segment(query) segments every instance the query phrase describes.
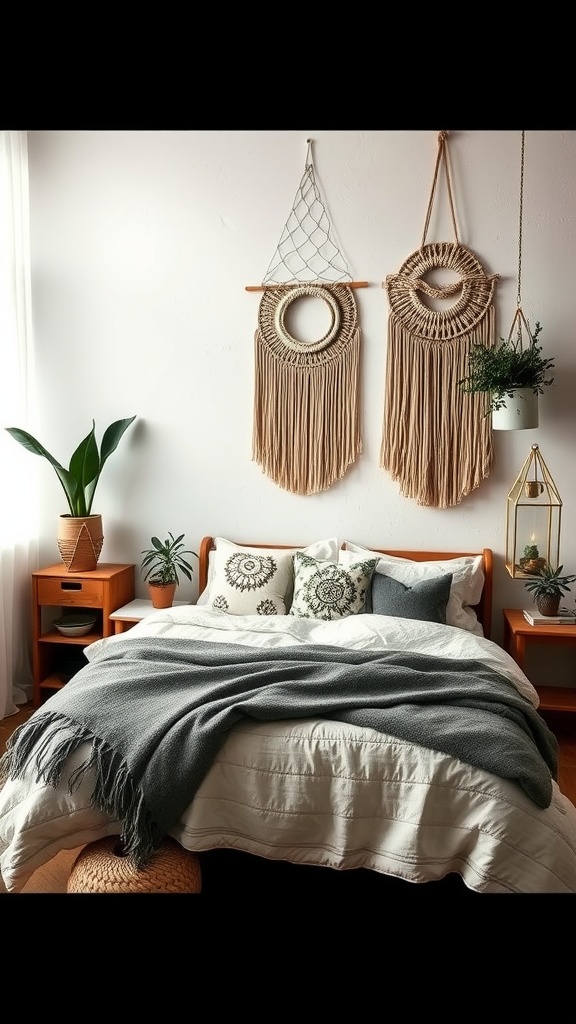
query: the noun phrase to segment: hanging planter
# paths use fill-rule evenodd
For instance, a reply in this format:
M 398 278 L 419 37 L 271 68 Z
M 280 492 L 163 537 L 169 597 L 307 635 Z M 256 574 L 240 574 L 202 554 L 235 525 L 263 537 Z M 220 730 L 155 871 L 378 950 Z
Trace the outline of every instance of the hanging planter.
M 472 345 L 469 353 L 468 376 L 457 383 L 465 393 L 486 393 L 486 417 L 492 412 L 492 427 L 496 430 L 528 429 L 538 427 L 538 396 L 544 393 L 544 387 L 552 385 L 554 378 L 547 375 L 554 366 L 554 360 L 545 358 L 537 339 L 542 329 L 538 321 L 532 334 L 520 306 L 518 307 L 507 339 L 502 338 L 497 346 L 490 348 L 480 344 Z M 524 347 L 522 343 L 522 328 L 528 332 L 528 344 Z M 518 334 L 513 338 L 515 327 Z
M 506 398 L 506 403 L 492 412 L 492 426 L 494 430 L 536 429 L 539 425 L 538 404 L 538 393 L 533 391 L 529 388 L 523 388 L 510 393 Z
M 488 403 L 485 415 L 492 413 L 492 428 L 498 430 L 528 429 L 538 427 L 538 395 L 544 393 L 543 388 L 552 384 L 554 379 L 546 376 L 554 366 L 554 360 L 542 357 L 542 348 L 536 342 L 541 329 L 540 323 L 536 322 L 533 334 L 521 308 L 522 224 L 525 134 L 522 130 L 520 188 L 520 203 L 518 257 L 518 282 L 517 307 L 507 339 L 501 338 L 498 346 L 472 345 L 469 354 L 468 376 L 458 381 L 458 386 L 466 393 L 486 393 Z M 527 344 L 523 345 L 523 333 L 525 329 L 527 336 Z

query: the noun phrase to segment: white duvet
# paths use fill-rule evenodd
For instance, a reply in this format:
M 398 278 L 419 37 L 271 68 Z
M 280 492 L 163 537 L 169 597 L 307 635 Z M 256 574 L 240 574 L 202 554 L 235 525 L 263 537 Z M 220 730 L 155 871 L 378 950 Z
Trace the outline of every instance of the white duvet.
M 339 870 L 365 868 L 417 883 L 439 879 L 451 872 L 459 873 L 468 887 L 479 892 L 576 893 L 576 809 L 554 784 L 551 806 L 540 810 L 518 786 L 449 756 L 377 732 L 327 720 L 298 719 L 264 723 L 244 722 L 232 728 L 195 796 L 171 835 L 190 851 L 230 848 L 275 860 L 327 866 Z M 326 644 L 358 649 L 401 649 L 456 658 L 478 658 L 507 677 L 511 684 L 537 707 L 538 694 L 510 656 L 493 642 L 455 627 L 377 615 L 357 615 L 331 622 L 285 616 L 234 616 L 196 605 L 155 611 L 132 629 L 129 635 L 187 638 L 262 647 Z M 58 853 L 121 831 L 118 822 L 90 807 L 91 783 L 88 777 L 71 796 L 64 779 L 56 789 L 27 779 L 6 782 L 0 794 L 0 868 L 7 891 L 19 892 L 34 871 Z M 89 659 L 95 649 L 127 637 L 121 636 L 102 639 L 85 650 Z M 84 758 L 84 747 L 69 759 L 70 772 Z

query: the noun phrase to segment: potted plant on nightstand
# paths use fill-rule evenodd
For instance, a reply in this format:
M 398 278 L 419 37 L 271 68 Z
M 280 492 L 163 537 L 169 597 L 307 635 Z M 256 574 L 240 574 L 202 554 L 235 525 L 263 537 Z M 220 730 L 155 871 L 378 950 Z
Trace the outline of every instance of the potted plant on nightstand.
M 509 422 L 512 427 L 523 425 L 523 413 L 529 411 L 533 402 L 537 403 L 539 394 L 544 394 L 543 388 L 552 384 L 555 378 L 547 376 L 554 365 L 554 360 L 542 356 L 542 347 L 536 342 L 542 328 L 538 321 L 532 334 L 527 322 L 519 310 L 529 336 L 529 343 L 523 348 L 521 334 L 512 339 L 512 330 L 507 340 L 501 338 L 500 343 L 490 348 L 482 344 L 472 344 L 468 360 L 468 375 L 457 383 L 464 393 L 487 393 L 486 415 L 493 414 L 493 426 L 505 428 Z M 501 414 L 508 419 L 499 424 L 496 417 Z M 510 420 L 509 411 L 513 410 L 514 418 Z
M 193 567 L 185 556 L 190 555 L 198 557 L 196 552 L 184 549 L 184 533 L 176 538 L 169 532 L 167 539 L 162 543 L 156 535 L 151 538 L 152 547 L 142 551 L 141 569 L 144 580 L 148 582 L 149 593 L 154 608 L 167 608 L 172 606 L 176 589 L 180 582 L 179 571 L 188 579 L 192 580 Z
M 559 565 L 555 570 L 548 562 L 543 567 L 533 572 L 530 579 L 525 583 L 525 589 L 532 593 L 536 607 L 543 616 L 557 616 L 563 594 L 570 592 L 570 585 L 576 581 L 576 575 L 561 576 L 563 565 Z
M 13 427 L 5 428 L 9 434 L 25 448 L 34 454 L 44 457 L 53 467 L 59 479 L 67 499 L 69 512 L 59 516 L 58 537 L 58 546 L 63 561 L 69 572 L 84 572 L 96 569 L 103 543 L 102 516 L 91 511 L 95 492 L 105 463 L 117 447 L 124 433 L 137 417 L 133 416 L 115 421 L 104 431 L 99 452 L 95 436 L 95 421 L 92 422 L 92 429 L 80 443 L 71 457 L 68 469 L 61 465 L 33 436 L 23 429 Z

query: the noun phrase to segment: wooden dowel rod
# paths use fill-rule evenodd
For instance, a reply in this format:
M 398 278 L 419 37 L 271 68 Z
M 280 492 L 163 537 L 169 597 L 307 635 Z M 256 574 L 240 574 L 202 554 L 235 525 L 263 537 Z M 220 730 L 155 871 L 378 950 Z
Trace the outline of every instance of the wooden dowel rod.
M 296 287 L 309 284 L 314 286 L 336 284 L 342 284 L 351 288 L 361 288 L 370 286 L 368 281 L 355 281 L 349 282 L 345 281 L 335 282 L 326 282 L 322 281 L 314 282 L 307 282 L 301 281 L 299 282 L 287 282 L 288 285 Z M 287 285 L 275 284 L 269 284 L 271 285 L 245 286 L 245 290 L 250 292 L 261 291 L 268 289 L 273 289 L 286 286 Z

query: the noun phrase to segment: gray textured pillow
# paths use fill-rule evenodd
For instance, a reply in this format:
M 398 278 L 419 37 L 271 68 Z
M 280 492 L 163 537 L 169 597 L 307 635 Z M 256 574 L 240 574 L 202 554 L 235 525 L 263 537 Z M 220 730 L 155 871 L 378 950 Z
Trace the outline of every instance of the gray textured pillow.
M 362 559 L 345 567 L 330 561 L 316 559 L 298 551 L 294 556 L 294 567 L 295 571 L 294 596 L 289 615 L 328 620 L 333 620 L 364 612 L 366 596 L 378 559 Z
M 375 573 L 372 578 L 371 599 L 373 613 L 446 624 L 446 610 L 453 578 L 452 574 L 422 580 L 409 587 L 399 581 L 380 573 Z

